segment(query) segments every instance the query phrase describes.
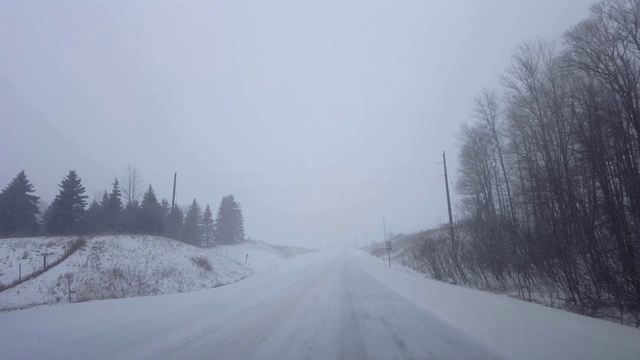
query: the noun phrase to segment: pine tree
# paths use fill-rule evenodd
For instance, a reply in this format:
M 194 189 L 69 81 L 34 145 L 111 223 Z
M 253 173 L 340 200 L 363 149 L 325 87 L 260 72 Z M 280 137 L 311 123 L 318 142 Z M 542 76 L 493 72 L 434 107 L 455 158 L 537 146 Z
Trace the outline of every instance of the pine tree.
M 109 219 L 109 196 L 106 190 L 103 193 L 102 199 L 100 203 L 100 210 L 99 214 L 100 218 L 98 223 L 96 223 L 100 225 L 97 228 L 99 233 L 103 233 L 108 230 L 107 227 L 109 222 L 108 217 Z
M 162 210 L 162 214 L 165 219 L 169 214 L 170 212 L 170 206 L 168 202 L 164 197 L 160 202 L 160 203 Z
M 28 180 L 24 171 L 20 171 L 17 175 L 0 194 L 0 237 L 21 236 L 32 236 L 38 233 L 38 223 L 36 215 L 39 213 L 38 205 L 39 197 L 30 194 L 34 192 L 33 186 Z
M 88 227 L 94 229 L 94 234 L 103 233 L 108 230 L 109 218 L 109 209 L 108 211 L 109 203 L 109 195 L 106 190 L 103 193 L 102 198 L 99 204 L 96 214 L 98 218 L 95 221 L 94 225 Z
M 203 215 L 202 226 L 203 238 L 204 242 L 204 246 L 209 247 L 213 246 L 214 242 L 214 221 L 212 217 L 212 212 L 209 205 L 207 204 L 206 208 Z
M 157 235 L 164 234 L 164 221 L 162 208 L 158 201 L 154 191 L 150 184 L 148 190 L 144 193 L 142 202 L 140 208 L 140 220 L 141 232 L 146 234 Z
M 184 224 L 182 240 L 186 243 L 196 246 L 201 246 L 202 236 L 202 230 L 201 226 L 202 216 L 201 208 L 195 198 L 189 208 L 185 217 Z
M 121 223 L 123 232 L 131 234 L 137 234 L 141 232 L 142 226 L 140 222 L 141 218 L 140 211 L 140 206 L 137 200 L 133 200 L 132 202 L 127 203 L 122 213 Z
M 184 216 L 183 212 L 179 206 L 175 205 L 169 212 L 166 218 L 166 228 L 165 235 L 176 240 L 180 240 L 182 233 Z
M 232 244 L 244 241 L 244 222 L 242 212 L 239 204 L 234 199 L 233 195 L 228 195 L 222 199 L 218 212 L 215 225 L 215 242 L 218 244 Z
M 101 205 L 94 199 L 86 210 L 84 215 L 82 219 L 82 232 L 92 235 L 97 234 L 101 232 L 103 227 L 102 224 L 103 217 L 103 213 Z
M 74 169 L 62 180 L 60 186 L 60 192 L 53 201 L 46 212 L 45 221 L 46 232 L 51 235 L 63 235 L 76 234 L 80 232 L 80 223 L 85 210 L 87 196 L 84 194 L 86 189 L 81 185 L 81 181 Z
M 117 233 L 121 232 L 122 228 L 121 219 L 123 207 L 122 208 L 121 193 L 117 177 L 112 184 L 112 190 L 108 197 L 106 204 L 104 208 L 105 212 L 104 213 L 105 217 L 104 222 L 105 231 Z

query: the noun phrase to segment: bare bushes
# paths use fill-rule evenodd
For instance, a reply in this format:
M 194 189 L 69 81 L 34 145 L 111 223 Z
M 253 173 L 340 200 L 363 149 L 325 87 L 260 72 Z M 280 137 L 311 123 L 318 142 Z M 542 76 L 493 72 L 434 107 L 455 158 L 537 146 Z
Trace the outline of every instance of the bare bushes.
M 200 268 L 204 270 L 209 272 L 213 270 L 211 264 L 207 258 L 200 256 L 198 257 L 193 257 L 191 258 L 192 262 Z
M 473 287 L 508 294 L 526 301 L 535 302 L 554 307 L 561 307 L 574 312 L 590 316 L 610 319 L 637 327 L 640 321 L 640 316 L 633 305 L 637 300 L 625 296 L 624 292 L 612 292 L 622 279 L 609 278 L 613 283 L 607 286 L 607 282 L 598 280 L 602 273 L 591 273 L 590 264 L 583 259 L 584 255 L 575 250 L 570 259 L 557 252 L 557 248 L 541 246 L 544 242 L 552 240 L 537 238 L 520 230 L 511 228 L 516 225 L 506 220 L 500 223 L 474 221 L 467 219 L 456 224 L 457 253 L 452 246 L 450 235 L 446 226 L 423 233 L 410 244 L 408 254 L 414 260 L 406 262 L 417 270 L 443 282 L 464 284 Z M 576 269 L 571 277 L 566 274 L 567 269 Z M 454 263 L 454 258 L 458 258 L 458 264 Z
M 456 226 L 459 248 L 447 248 L 447 241 L 434 234 L 422 240 L 415 253 L 436 277 L 449 281 L 497 286 L 505 292 L 514 286 L 518 297 L 528 300 L 563 304 L 574 311 L 599 316 L 616 313 L 620 323 L 631 317 L 640 326 L 640 90 L 639 81 L 640 75 L 640 0 L 604 0 L 593 6 L 589 17 L 570 29 L 561 42 L 530 41 L 516 47 L 499 89 L 486 91 L 477 98 L 472 123 L 462 127 L 458 137 L 460 141 L 460 168 L 457 189 L 461 196 L 461 219 Z M 446 257 L 452 257 L 453 267 L 447 262 Z
M 83 271 L 78 274 L 76 282 L 77 292 L 77 301 L 123 298 L 189 291 L 194 289 L 196 279 L 192 278 L 187 274 L 185 269 L 170 265 L 154 266 L 151 260 L 123 261 L 104 265 L 101 261 L 93 259 L 86 262 L 83 266 Z

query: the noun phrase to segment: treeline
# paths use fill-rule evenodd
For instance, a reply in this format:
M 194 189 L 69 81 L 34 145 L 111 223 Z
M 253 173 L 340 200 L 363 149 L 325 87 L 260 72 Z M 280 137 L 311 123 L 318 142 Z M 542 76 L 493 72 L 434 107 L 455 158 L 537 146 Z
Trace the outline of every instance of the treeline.
M 590 16 L 566 32 L 560 43 L 537 40 L 524 43 L 514 50 L 510 66 L 501 77 L 501 87 L 496 90 L 486 90 L 476 100 L 473 123 L 463 126 L 459 134 L 460 147 L 458 192 L 462 195 L 461 218 L 456 224 L 454 239 L 445 230 L 428 233 L 415 246 L 416 262 L 444 280 L 490 286 L 493 282 L 505 287 L 515 284 L 522 298 L 530 300 L 537 294 L 595 316 L 616 308 L 620 317 L 633 313 L 640 323 L 640 87 L 640 0 L 605 0 L 591 7 Z
M 142 194 L 143 185 L 140 174 L 135 167 L 127 167 L 122 180 L 123 186 L 122 190 L 117 177 L 112 184 L 110 192 L 104 192 L 101 200 L 95 199 L 87 205 L 88 197 L 77 173 L 72 169 L 61 182 L 59 193 L 40 217 L 39 198 L 32 194 L 36 191 L 23 170 L 0 192 L 0 237 L 17 237 L 43 235 L 47 236 L 113 234 L 142 234 L 166 236 L 196 246 L 209 247 L 218 244 L 230 244 L 242 242 L 244 238 L 244 222 L 241 207 L 230 194 L 222 199 L 215 221 L 208 203 L 203 211 L 196 199 L 183 210 L 177 205 L 172 207 L 166 199 L 159 200 L 150 184 Z

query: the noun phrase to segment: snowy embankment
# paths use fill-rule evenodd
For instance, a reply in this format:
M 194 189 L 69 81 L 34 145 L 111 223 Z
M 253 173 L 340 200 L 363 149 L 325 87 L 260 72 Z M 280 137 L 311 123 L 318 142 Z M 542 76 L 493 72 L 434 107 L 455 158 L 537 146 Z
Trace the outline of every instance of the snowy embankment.
M 500 282 L 491 276 L 487 276 L 482 281 L 474 280 L 470 273 L 466 273 L 470 281 L 457 283 L 461 286 L 507 296 L 524 301 L 532 302 L 554 308 L 602 319 L 635 327 L 639 327 L 640 318 L 635 314 L 627 312 L 621 314 L 619 308 L 612 306 L 608 308 L 604 307 L 582 308 L 571 304 L 563 300 L 561 295 L 533 280 L 530 290 L 517 283 L 516 279 L 507 277 L 504 282 Z M 428 265 L 418 260 L 421 250 L 411 249 L 423 234 L 418 233 L 407 235 L 399 235 L 391 239 L 392 241 L 391 262 L 399 268 L 404 268 L 410 272 L 417 272 L 432 279 L 439 279 Z M 388 252 L 383 243 L 375 243 L 361 249 L 374 256 L 388 261 Z M 442 281 L 453 284 L 450 276 L 445 273 L 440 275 Z M 418 256 L 413 252 L 418 251 Z
M 34 272 L 43 268 L 45 254 L 49 264 L 64 254 L 66 247 L 77 238 L 71 237 L 40 237 L 38 238 L 13 238 L 0 240 L 0 284 L 7 284 L 19 279 L 21 273 L 22 278 Z
M 472 336 L 511 359 L 640 359 L 640 329 L 617 324 L 605 320 L 592 318 L 496 294 L 449 284 L 426 278 L 422 275 L 407 268 L 393 264 L 391 270 L 386 262 L 370 256 L 364 252 L 359 252 L 355 258 L 358 264 L 381 283 L 453 326 Z
M 276 267 L 286 259 L 288 255 L 266 244 L 249 242 L 243 244 L 222 246 L 210 249 L 201 249 L 170 239 L 152 236 L 101 236 L 88 239 L 87 244 L 61 263 L 39 276 L 0 293 L 0 310 L 20 309 L 36 305 L 69 302 L 69 286 L 71 290 L 71 302 L 164 294 L 191 291 L 216 287 L 237 281 L 256 272 L 261 272 Z M 0 239 L 0 253 L 4 256 L 0 264 L 0 271 L 3 281 L 9 282 L 18 277 L 18 264 L 22 264 L 22 276 L 42 266 L 44 252 L 51 259 L 61 255 L 68 244 L 74 237 L 63 238 Z

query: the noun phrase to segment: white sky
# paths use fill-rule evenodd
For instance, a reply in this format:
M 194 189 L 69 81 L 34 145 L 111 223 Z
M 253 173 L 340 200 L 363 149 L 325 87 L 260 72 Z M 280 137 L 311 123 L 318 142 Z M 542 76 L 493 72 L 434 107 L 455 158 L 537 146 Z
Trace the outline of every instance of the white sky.
M 173 172 L 178 171 L 178 204 L 187 206 L 194 197 L 216 211 L 222 196 L 232 193 L 243 207 L 247 236 L 274 243 L 319 246 L 321 242 L 364 240 L 365 228 L 371 241 L 383 238 L 381 218 L 386 215 L 388 231 L 412 232 L 448 221 L 440 155 L 446 150 L 453 182 L 457 165 L 455 135 L 461 123 L 469 120 L 474 98 L 485 87 L 495 87 L 515 45 L 529 38 L 557 39 L 572 25 L 587 17 L 590 0 L 471 1 L 226 1 L 208 2 L 106 1 L 0 1 L 0 187 L 4 187 L 23 168 L 44 202 L 50 202 L 58 192 L 58 184 L 71 168 L 77 170 L 90 196 L 104 191 L 128 163 L 135 165 L 160 196 L 170 200 Z

